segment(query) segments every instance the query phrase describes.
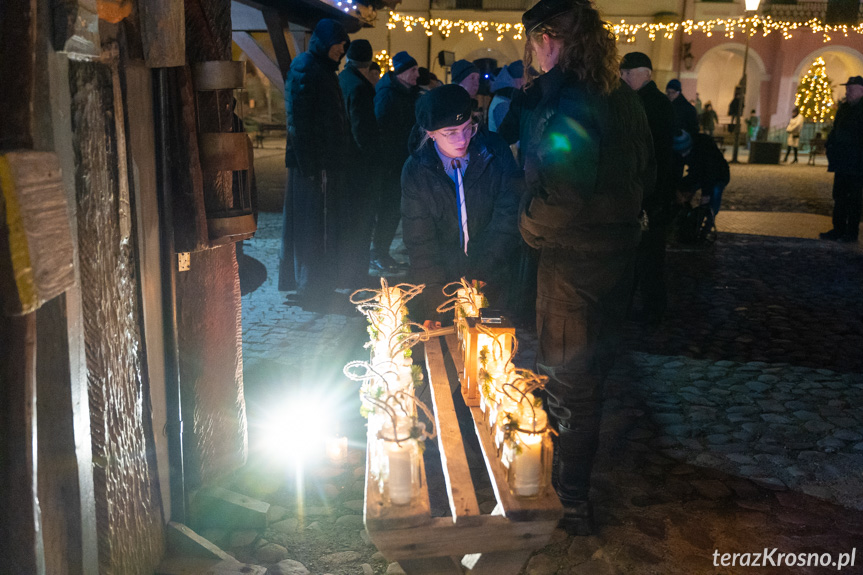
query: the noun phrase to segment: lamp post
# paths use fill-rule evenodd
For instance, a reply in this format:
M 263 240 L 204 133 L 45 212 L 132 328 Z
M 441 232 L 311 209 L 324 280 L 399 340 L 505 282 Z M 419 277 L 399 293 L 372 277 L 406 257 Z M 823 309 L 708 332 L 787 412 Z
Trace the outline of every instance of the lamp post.
M 738 153 L 741 128 L 741 114 L 745 111 L 745 106 L 747 82 L 747 74 L 748 58 L 750 35 L 750 30 L 744 26 L 745 36 L 745 48 L 744 55 L 743 72 L 739 88 L 739 92 L 740 98 L 736 112 L 736 126 L 732 157 L 731 163 L 738 163 Z M 745 14 L 746 18 L 754 16 L 758 9 L 761 0 L 745 0 Z

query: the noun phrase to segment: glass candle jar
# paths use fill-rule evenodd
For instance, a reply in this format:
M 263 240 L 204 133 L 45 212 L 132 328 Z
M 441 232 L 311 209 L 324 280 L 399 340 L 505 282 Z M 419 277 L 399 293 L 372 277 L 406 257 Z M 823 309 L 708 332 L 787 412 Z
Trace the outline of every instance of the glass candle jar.
M 418 440 L 411 437 L 412 428 L 417 425 L 414 419 L 410 417 L 397 417 L 394 430 L 392 418 L 385 424 L 379 435 L 381 466 L 381 474 L 379 480 L 379 487 L 383 500 L 393 505 L 408 505 L 419 493 L 420 452 Z
M 511 493 L 518 497 L 536 497 L 544 494 L 549 484 L 553 450 L 550 433 L 547 427 L 547 416 L 541 408 L 522 405 L 519 411 L 519 426 L 504 443 L 502 454 L 502 461 L 507 470 L 507 480 Z

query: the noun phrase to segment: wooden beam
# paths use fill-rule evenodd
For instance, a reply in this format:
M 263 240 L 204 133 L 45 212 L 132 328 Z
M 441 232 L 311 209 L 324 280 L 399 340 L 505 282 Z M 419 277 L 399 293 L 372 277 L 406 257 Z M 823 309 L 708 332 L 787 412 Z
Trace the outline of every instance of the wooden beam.
M 283 85 L 287 78 L 292 58 L 285 37 L 285 23 L 279 13 L 271 9 L 262 10 L 270 38 L 275 52 L 276 62 L 281 72 Z
M 546 545 L 557 526 L 558 520 L 512 522 L 505 517 L 493 515 L 482 515 L 472 518 L 469 524 L 453 524 L 450 517 L 433 518 L 429 524 L 386 531 L 376 531 L 369 529 L 369 535 L 371 540 L 388 560 L 414 559 L 430 557 L 459 556 L 474 553 L 479 549 L 484 553 L 507 552 L 517 550 L 536 550 Z
M 148 0 L 137 3 L 142 31 L 142 40 L 145 60 L 148 67 L 154 68 L 183 66 L 186 62 L 186 48 L 184 4 L 183 0 Z
M 430 387 L 434 406 L 435 423 L 441 454 L 441 458 L 449 503 L 454 521 L 458 522 L 460 517 L 480 515 L 479 508 L 464 448 L 460 429 L 456 414 L 439 338 L 431 338 L 425 345 L 426 361 Z
M 232 32 L 233 40 L 254 64 L 259 69 L 266 75 L 273 87 L 278 89 L 284 95 L 284 90 L 285 80 L 278 65 L 272 61 L 266 53 L 248 32 Z

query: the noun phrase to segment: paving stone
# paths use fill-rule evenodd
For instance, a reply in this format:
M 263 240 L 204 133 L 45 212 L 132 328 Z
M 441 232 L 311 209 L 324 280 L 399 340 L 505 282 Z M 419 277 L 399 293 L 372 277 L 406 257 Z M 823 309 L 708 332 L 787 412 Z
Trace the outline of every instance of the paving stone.
M 750 381 L 745 384 L 748 389 L 754 392 L 759 393 L 767 390 L 771 387 L 763 382 L 757 381 Z
M 808 431 L 815 433 L 824 433 L 829 431 L 835 428 L 834 425 L 823 421 L 815 420 L 809 420 L 804 423 L 803 427 Z
M 723 499 L 731 495 L 731 491 L 721 481 L 715 480 L 692 480 L 691 484 L 699 494 L 708 499 L 715 500 Z
M 289 559 L 285 559 L 270 567 L 267 571 L 267 575 L 310 575 L 309 570 L 300 562 Z
M 270 542 L 257 549 L 255 552 L 255 556 L 258 562 L 265 564 L 271 564 L 278 563 L 288 558 L 288 550 L 281 545 Z
M 321 561 L 325 564 L 329 566 L 345 565 L 345 564 L 359 561 L 362 557 L 357 551 L 342 551 L 339 552 L 328 554 L 321 557 Z
M 531 557 L 525 569 L 525 575 L 555 575 L 558 571 L 558 560 L 546 554 L 540 553 Z
M 787 424 L 791 422 L 787 417 L 780 415 L 772 413 L 761 414 L 760 418 L 764 421 L 768 423 L 774 424 Z

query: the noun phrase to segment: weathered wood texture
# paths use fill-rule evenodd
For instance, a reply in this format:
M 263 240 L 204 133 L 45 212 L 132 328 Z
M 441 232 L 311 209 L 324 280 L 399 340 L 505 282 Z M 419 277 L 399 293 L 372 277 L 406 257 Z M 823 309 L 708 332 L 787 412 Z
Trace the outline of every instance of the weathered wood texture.
M 0 503 L 3 511 L 0 515 L 0 555 L 3 559 L 3 569 L 9 573 L 44 574 L 44 560 L 39 520 L 34 442 L 36 433 L 35 346 L 36 328 L 35 313 L 17 317 L 0 317 L 0 390 L 0 483 Z
M 511 495 L 506 484 L 506 471 L 500 463 L 492 438 L 477 408 L 471 409 L 489 475 L 494 486 L 498 504 L 493 514 L 480 514 L 452 398 L 453 392 L 446 365 L 447 355 L 454 360 L 459 356 L 457 337 L 453 334 L 447 337 L 448 351 L 443 353 L 440 338 L 434 338 L 425 343 L 425 355 L 441 449 L 442 464 L 452 513 L 452 517 L 431 517 L 427 509 L 427 487 L 423 476 L 423 497 L 409 506 L 402 507 L 381 505 L 377 487 L 371 480 L 367 469 L 366 488 L 365 524 L 371 540 L 388 560 L 397 560 L 408 575 L 462 573 L 468 568 L 479 574 L 516 575 L 527 560 L 532 551 L 546 545 L 562 514 L 562 506 L 552 489 L 539 498 L 519 499 Z M 454 361 L 455 366 L 462 367 L 461 362 Z
M 186 455 L 187 487 L 191 489 L 215 482 L 244 464 L 247 453 L 247 427 L 242 375 L 240 286 L 234 244 L 192 253 L 190 271 L 179 273 L 177 279 L 178 340 L 185 426 L 184 447 Z M 231 59 L 230 0 L 186 0 L 185 7 L 187 63 L 192 66 L 199 62 Z M 196 132 L 230 131 L 232 124 L 232 98 L 229 90 L 194 94 L 198 115 Z M 229 209 L 233 202 L 231 172 L 201 172 L 201 177 L 207 211 Z
M 87 572 L 84 566 L 82 529 L 83 521 L 81 507 L 78 460 L 70 455 L 76 454 L 74 421 L 71 415 L 77 407 L 72 393 L 67 326 L 66 295 L 48 301 L 37 313 L 37 361 L 38 433 L 38 460 L 39 496 L 43 542 L 46 550 L 45 557 L 46 573 L 83 575 Z
M 184 66 L 185 62 L 185 36 L 186 30 L 184 18 L 184 5 L 183 0 L 147 0 L 136 3 L 138 11 L 145 62 L 151 68 Z
M 99 63 L 71 62 L 69 67 L 76 195 L 79 253 L 91 423 L 100 573 L 151 574 L 164 550 L 159 494 L 155 482 L 155 472 L 149 464 L 145 419 L 149 417 L 145 401 L 140 352 L 141 342 L 138 319 L 138 297 L 133 246 L 122 238 L 119 205 L 118 160 L 114 98 L 111 69 Z
M 5 200 L 10 262 L 16 285 L 15 293 L 7 295 L 3 300 L 8 304 L 5 313 L 28 313 L 34 311 L 45 302 L 62 293 L 74 284 L 73 245 L 69 224 L 69 212 L 58 160 L 55 154 L 47 152 L 19 151 L 0 155 L 0 187 Z

